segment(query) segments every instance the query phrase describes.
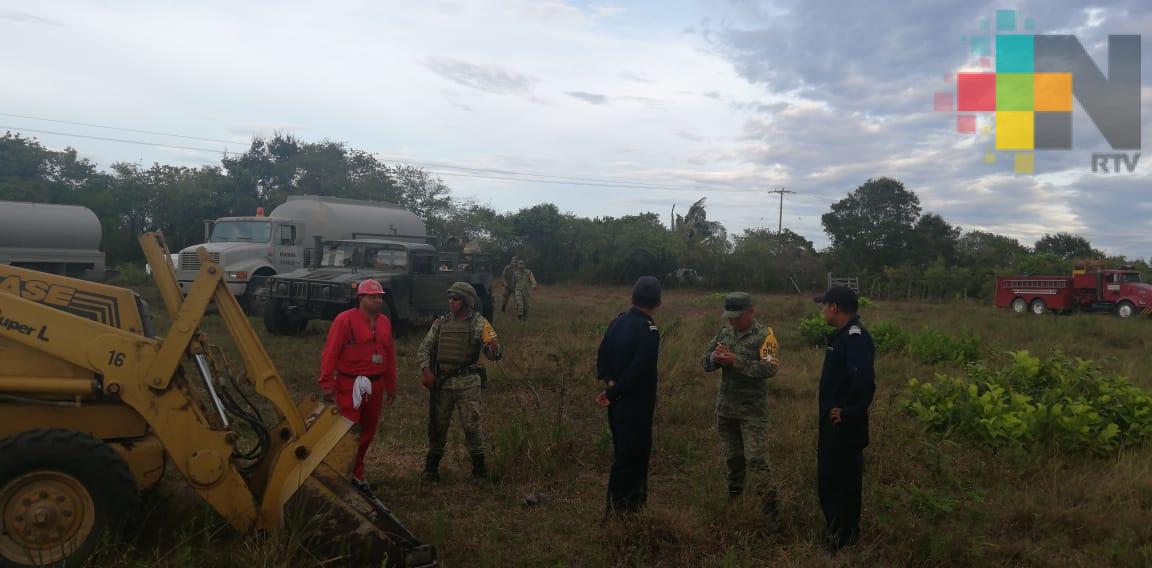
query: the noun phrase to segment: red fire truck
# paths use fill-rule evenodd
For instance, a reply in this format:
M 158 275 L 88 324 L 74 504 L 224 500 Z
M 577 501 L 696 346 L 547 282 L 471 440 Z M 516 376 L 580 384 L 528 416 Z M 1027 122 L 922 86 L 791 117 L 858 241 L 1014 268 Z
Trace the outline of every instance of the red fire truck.
M 1142 282 L 1141 273 L 1126 266 L 1115 269 L 1105 269 L 1085 263 L 1078 263 L 1070 276 L 1010 276 L 997 279 L 996 306 L 1002 308 L 1010 308 L 1016 313 L 1030 312 L 1039 316 L 1048 312 L 1068 313 L 1075 311 L 1111 312 L 1122 318 L 1129 318 L 1139 314 L 1152 315 L 1152 284 Z

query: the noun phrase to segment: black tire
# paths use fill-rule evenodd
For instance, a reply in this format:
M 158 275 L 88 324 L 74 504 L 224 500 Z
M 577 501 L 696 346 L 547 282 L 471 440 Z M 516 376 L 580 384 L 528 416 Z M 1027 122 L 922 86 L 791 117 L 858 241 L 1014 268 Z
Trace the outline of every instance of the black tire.
M 113 449 L 102 441 L 87 434 L 65 429 L 33 429 L 0 440 L 0 515 L 14 522 L 0 533 L 0 567 L 61 566 L 82 566 L 108 527 L 117 527 L 124 520 L 126 512 L 139 501 L 137 486 L 128 466 Z M 39 524 L 25 516 L 34 514 L 41 518 Z
M 1044 315 L 1049 312 L 1046 303 L 1041 299 L 1035 299 L 1030 303 L 1029 308 L 1031 313 L 1035 315 Z
M 1123 301 L 1117 305 L 1116 314 L 1120 319 L 1128 319 L 1134 316 L 1138 313 L 1136 307 L 1131 302 Z
M 272 299 L 264 307 L 262 315 L 266 330 L 273 335 L 298 335 L 307 327 L 308 319 L 293 318 L 288 315 L 284 308 L 284 300 L 280 299 Z
M 1022 298 L 1015 298 L 1011 304 L 1011 308 L 1014 313 L 1021 314 L 1027 313 L 1029 307 L 1027 302 Z
M 267 290 L 268 284 L 267 279 L 275 275 L 275 273 L 269 272 L 258 272 L 249 282 L 246 292 L 240 299 L 240 304 L 247 314 L 257 316 L 263 316 L 268 301 Z

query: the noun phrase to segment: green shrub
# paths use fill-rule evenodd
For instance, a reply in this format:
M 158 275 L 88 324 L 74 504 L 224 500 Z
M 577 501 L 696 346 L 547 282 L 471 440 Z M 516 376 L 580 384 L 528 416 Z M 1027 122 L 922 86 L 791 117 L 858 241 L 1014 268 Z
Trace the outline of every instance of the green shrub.
M 826 323 L 821 313 L 817 313 L 801 319 L 798 324 L 798 334 L 804 344 L 816 346 L 822 346 L 826 344 L 827 336 L 835 331 L 834 327 Z
M 906 350 L 910 341 L 910 335 L 907 331 L 895 324 L 890 322 L 877 323 L 874 327 L 868 328 L 873 340 L 878 354 L 899 353 Z
M 965 330 L 958 336 L 953 336 L 943 332 L 929 328 L 912 335 L 909 345 L 912 356 L 924 364 L 935 364 L 949 361 L 959 363 L 975 362 L 979 356 L 980 338 L 972 332 Z
M 1152 393 L 1133 385 L 1124 377 L 1104 371 L 1093 361 L 1069 357 L 1055 350 L 1043 361 L 1026 351 L 1010 352 L 1011 362 L 1002 369 L 992 369 L 982 364 L 969 365 L 965 378 L 939 375 L 931 382 L 909 381 L 900 406 L 933 432 L 974 440 L 992 447 L 1021 446 L 1040 446 L 1084 454 L 1105 455 L 1152 439 Z
M 868 297 L 862 296 L 858 296 L 858 308 L 865 308 L 873 306 L 874 302 Z

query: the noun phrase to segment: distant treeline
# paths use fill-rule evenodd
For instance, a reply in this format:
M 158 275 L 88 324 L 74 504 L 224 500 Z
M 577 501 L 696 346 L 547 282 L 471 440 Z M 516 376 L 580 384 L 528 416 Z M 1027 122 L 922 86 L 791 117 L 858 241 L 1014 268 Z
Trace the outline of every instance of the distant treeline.
M 549 202 L 506 214 L 454 196 L 443 180 L 418 167 L 383 164 L 373 154 L 330 141 L 306 143 L 286 134 L 254 139 L 246 153 L 223 157 L 221 164 L 196 168 L 156 164 L 146 168 L 130 163 L 115 163 L 105 172 L 70 148 L 60 151 L 47 150 L 37 141 L 9 133 L 0 138 L 0 200 L 79 204 L 91 208 L 100 218 L 104 232 L 102 246 L 111 264 L 142 261 L 134 236 L 146 230 L 162 229 L 174 248 L 202 242 L 203 220 L 232 215 L 252 215 L 259 206 L 269 212 L 291 195 L 323 195 L 400 203 L 421 216 L 435 234 L 473 240 L 503 261 L 515 254 L 528 260 L 540 280 L 625 284 L 644 274 L 667 275 L 679 268 L 693 268 L 709 287 L 770 292 L 806 292 L 824 287 L 826 274 L 859 277 L 863 294 L 884 298 L 925 298 L 990 297 L 996 276 L 1010 273 L 1065 274 L 1077 259 L 1102 259 L 1106 265 L 1130 264 L 1147 273 L 1148 264 L 1138 259 L 1107 258 L 1082 237 L 1064 233 L 1045 236 L 1029 247 L 1010 237 L 979 231 L 963 232 L 938 215 L 922 211 L 917 195 L 890 177 L 868 180 L 830 208 L 821 219 L 831 245 L 817 252 L 810 240 L 789 230 L 750 229 L 731 237 L 720 223 L 708 220 L 703 198 L 668 223 L 655 213 L 610 217 L 585 218 L 561 212 Z

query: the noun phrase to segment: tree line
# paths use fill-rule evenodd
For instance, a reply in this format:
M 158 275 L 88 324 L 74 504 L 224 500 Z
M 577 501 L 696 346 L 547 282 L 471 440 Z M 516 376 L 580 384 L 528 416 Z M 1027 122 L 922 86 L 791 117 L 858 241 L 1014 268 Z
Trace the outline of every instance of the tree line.
M 50 151 L 36 140 L 9 133 L 0 138 L 0 200 L 79 204 L 94 210 L 104 229 L 102 247 L 111 265 L 142 261 L 134 236 L 146 230 L 163 230 L 174 249 L 203 241 L 203 220 L 233 215 L 252 215 L 259 206 L 269 212 L 291 195 L 321 195 L 400 203 L 424 219 L 432 233 L 471 241 L 504 261 L 514 254 L 528 260 L 541 280 L 625 284 L 644 274 L 667 275 L 680 268 L 693 268 L 710 288 L 800 293 L 824 288 L 827 273 L 859 278 L 863 293 L 872 297 L 938 299 L 991 296 L 996 276 L 1008 274 L 1066 274 L 1077 259 L 1099 259 L 1107 265 L 1129 264 L 1147 272 L 1147 262 L 1104 255 L 1083 237 L 1065 233 L 1047 235 L 1029 246 L 1007 236 L 981 231 L 964 231 L 936 214 L 923 211 L 917 195 L 897 180 L 882 177 L 868 180 L 832 205 L 821 221 L 831 245 L 818 251 L 810 240 L 794 232 L 753 228 L 731 236 L 721 224 L 707 217 L 706 199 L 700 199 L 684 213 L 666 221 L 654 213 L 588 218 L 565 213 L 549 202 L 506 213 L 453 195 L 446 182 L 422 169 L 402 164 L 386 164 L 371 154 L 335 141 L 305 142 L 284 134 L 254 138 L 246 152 L 223 157 L 219 165 L 194 167 L 116 162 L 104 171 L 71 148 Z

